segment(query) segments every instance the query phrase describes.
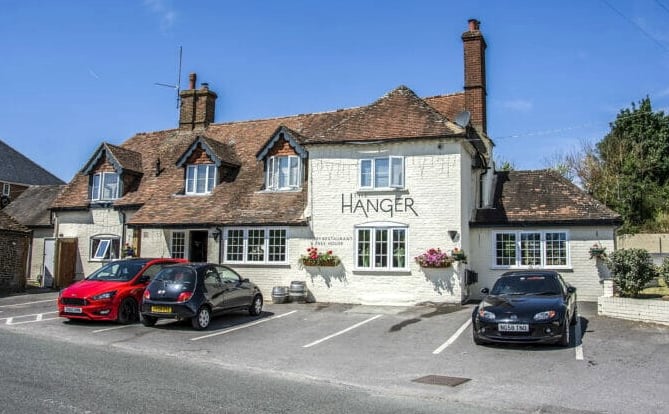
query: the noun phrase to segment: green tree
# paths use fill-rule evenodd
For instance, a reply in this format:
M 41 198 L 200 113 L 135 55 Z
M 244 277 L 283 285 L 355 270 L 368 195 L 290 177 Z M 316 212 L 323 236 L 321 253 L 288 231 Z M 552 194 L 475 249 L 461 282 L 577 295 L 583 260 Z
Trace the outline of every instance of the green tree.
M 649 97 L 641 100 L 638 105 L 632 104 L 631 108 L 621 110 L 615 121 L 610 124 L 611 131 L 597 144 L 594 151 L 583 151 L 582 164 L 587 171 L 581 177 L 585 188 L 596 198 L 620 214 L 624 222 L 622 232 L 634 232 L 645 229 L 662 230 L 669 207 L 669 118 L 662 111 L 653 112 Z

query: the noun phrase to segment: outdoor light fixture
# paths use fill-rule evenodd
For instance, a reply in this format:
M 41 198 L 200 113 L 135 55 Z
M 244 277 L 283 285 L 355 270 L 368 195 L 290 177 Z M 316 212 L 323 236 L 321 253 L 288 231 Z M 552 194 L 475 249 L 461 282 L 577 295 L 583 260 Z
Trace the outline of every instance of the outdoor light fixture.
M 457 230 L 448 230 L 448 234 L 451 240 L 455 242 L 457 237 L 459 235 Z

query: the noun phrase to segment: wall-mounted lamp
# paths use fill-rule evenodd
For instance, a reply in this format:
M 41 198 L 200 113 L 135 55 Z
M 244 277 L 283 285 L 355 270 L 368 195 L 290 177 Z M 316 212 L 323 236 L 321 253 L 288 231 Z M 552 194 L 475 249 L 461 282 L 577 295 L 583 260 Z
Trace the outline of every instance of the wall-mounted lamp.
M 448 234 L 451 240 L 451 241 L 456 242 L 459 235 L 458 231 L 456 230 L 448 230 Z
M 215 232 L 212 234 L 214 241 L 218 242 L 220 234 L 219 232 Z

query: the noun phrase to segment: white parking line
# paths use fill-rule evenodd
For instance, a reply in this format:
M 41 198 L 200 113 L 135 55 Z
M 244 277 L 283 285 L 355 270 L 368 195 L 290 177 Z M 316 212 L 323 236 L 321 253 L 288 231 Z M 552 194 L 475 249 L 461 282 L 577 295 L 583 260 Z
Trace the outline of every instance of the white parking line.
M 464 330 L 468 328 L 471 323 L 471 319 L 467 319 L 467 321 L 449 338 L 446 342 L 432 352 L 436 355 L 440 353 L 446 348 L 449 346 L 461 335 Z
M 575 326 L 575 343 L 576 345 L 575 350 L 575 354 L 576 360 L 583 360 L 584 358 L 582 342 L 581 325 L 580 318 L 577 314 L 577 323 Z
M 23 324 L 40 322 L 52 320 L 60 319 L 59 317 L 56 317 L 52 318 L 45 318 L 27 321 L 13 322 L 13 318 L 8 318 L 6 325 L 10 325 L 13 326 Z
M 0 309 L 2 307 L 15 307 L 33 304 L 48 302 L 57 301 L 57 299 L 51 299 L 47 300 L 43 300 L 31 302 L 27 302 L 15 304 L 4 305 L 0 305 Z
M 0 320 L 4 319 L 8 321 L 17 318 L 29 317 L 30 316 L 40 317 L 40 315 L 44 315 L 58 313 L 57 311 L 53 311 L 49 312 L 39 313 L 34 314 L 20 315 L 12 317 L 4 318 L 0 318 Z M 10 322 L 7 322 L 7 324 L 10 324 Z
M 336 333 L 303 346 L 303 348 L 308 348 L 315 345 L 347 332 L 352 330 L 376 319 L 382 316 L 383 315 L 377 315 L 375 316 L 370 318 L 366 320 L 356 324 L 350 327 Z
M 131 325 L 119 325 L 121 326 L 116 326 L 109 328 L 100 329 L 92 331 L 92 333 L 98 333 L 115 330 L 127 328 L 133 326 Z
M 198 337 L 192 338 L 189 340 L 195 341 L 212 337 L 229 333 L 238 330 L 250 327 L 265 322 L 276 319 L 293 314 L 297 312 L 297 310 L 293 310 L 293 311 L 263 319 L 257 320 L 253 322 L 231 328 L 221 331 L 206 335 Z

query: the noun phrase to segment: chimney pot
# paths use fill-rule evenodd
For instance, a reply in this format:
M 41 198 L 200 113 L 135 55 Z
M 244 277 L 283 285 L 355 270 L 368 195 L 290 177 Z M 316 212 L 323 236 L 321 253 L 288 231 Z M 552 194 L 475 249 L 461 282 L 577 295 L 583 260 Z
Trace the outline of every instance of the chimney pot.
M 480 21 L 479 21 L 476 19 L 469 19 L 468 21 L 469 27 L 469 31 L 471 32 L 480 30 Z
M 206 90 L 208 90 L 208 86 L 209 84 L 205 82 L 201 83 L 201 89 Z
M 196 81 L 197 76 L 196 73 L 190 73 L 189 76 L 189 88 L 190 90 L 194 90 L 195 89 Z

